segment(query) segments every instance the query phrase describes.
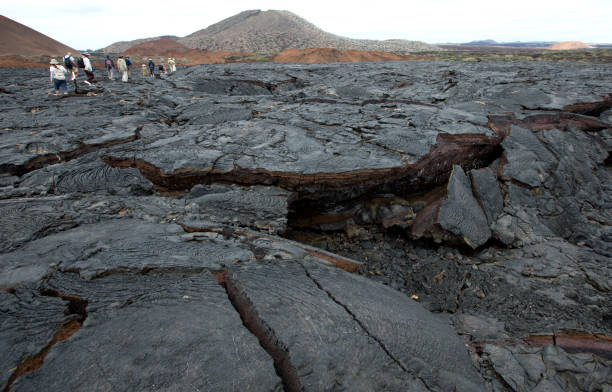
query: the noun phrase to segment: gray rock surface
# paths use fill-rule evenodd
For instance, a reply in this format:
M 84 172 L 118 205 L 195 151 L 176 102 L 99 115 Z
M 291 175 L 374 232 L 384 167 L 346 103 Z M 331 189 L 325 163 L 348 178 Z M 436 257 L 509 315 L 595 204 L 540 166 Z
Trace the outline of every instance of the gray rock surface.
M 3 353 L 0 363 L 2 371 L 2 378 L 0 378 L 0 386 L 4 391 L 16 375 L 19 365 L 28 359 L 34 357 L 42 351 L 47 345 L 51 344 L 53 337 L 62 324 L 70 320 L 64 313 L 66 307 L 61 299 L 42 296 L 28 287 L 18 290 L 0 291 L 1 304 L 0 309 L 0 343 Z
M 500 187 L 496 174 L 489 168 L 484 168 L 470 171 L 470 175 L 472 182 L 472 187 L 474 191 L 474 194 L 485 213 L 488 223 L 491 224 L 496 221 L 503 209 L 504 203 Z
M 509 134 L 502 143 L 504 150 L 505 157 L 508 163 L 504 166 L 503 173 L 504 179 L 510 179 L 515 180 L 533 187 L 539 186 L 546 181 L 548 174 L 554 166 L 555 160 L 553 155 L 538 139 L 535 134 L 528 130 L 513 125 Z
M 5 390 L 206 390 L 321 390 L 535 390 L 604 391 L 610 388 L 612 276 L 612 204 L 610 98 L 612 83 L 606 64 L 400 62 L 379 64 L 240 64 L 186 67 L 163 79 L 133 77 L 129 83 L 104 80 L 64 97 L 49 96 L 48 74 L 37 69 L 0 69 L 5 85 L 0 93 L 0 315 Z M 340 270 L 366 275 L 369 281 Z
M 67 342 L 55 346 L 39 370 L 20 378 L 11 389 L 16 391 L 47 390 L 51 391 L 130 390 L 146 391 L 155 390 L 179 391 L 187 389 L 200 390 L 243 390 L 266 391 L 280 390 L 282 382 L 275 373 L 272 361 L 251 333 L 243 326 L 239 316 L 233 308 L 224 290 L 210 273 L 154 272 L 148 274 L 116 274 L 92 281 L 84 281 L 75 276 L 55 275 L 48 285 L 47 290 L 60 289 L 63 295 L 80 296 L 89 299 L 87 318 L 80 330 Z M 137 292 L 125 289 L 138 287 Z
M 533 348 L 521 346 L 513 347 L 503 347 L 491 345 L 485 345 L 485 359 L 490 361 L 495 372 L 499 374 L 505 383 L 514 391 L 554 391 L 583 390 L 587 391 L 604 390 L 609 387 L 612 379 L 611 361 L 603 360 L 594 355 L 569 355 L 561 348 L 552 345 L 548 345 L 542 348 Z
M 443 201 L 439 213 L 438 220 L 442 228 L 451 232 L 463 239 L 469 246 L 475 249 L 484 244 L 490 238 L 491 233 L 488 227 L 486 217 L 481 207 L 473 196 L 470 181 L 460 166 L 454 166 L 448 185 L 448 198 Z
M 413 390 L 427 390 L 423 382 L 397 362 L 362 326 L 342 304 L 331 300 L 327 292 L 320 288 L 301 264 L 290 262 L 280 266 L 254 265 L 231 269 L 227 277 L 228 293 L 240 311 L 247 326 L 254 331 L 275 359 L 286 383 L 294 390 L 327 390 L 335 388 L 366 391 L 382 389 L 396 391 L 408 389 Z M 350 278 L 342 279 L 348 287 L 355 282 Z M 368 285 L 359 285 L 361 289 L 367 290 Z
M 394 290 L 379 290 L 376 284 L 361 277 L 354 277 L 349 281 L 341 279 L 342 271 L 328 271 L 314 265 L 308 264 L 306 269 L 310 278 L 336 302 L 342 305 L 369 335 L 373 337 L 401 366 L 418 375 L 429 388 L 443 390 L 472 391 L 482 390 L 482 380 L 468 359 L 462 341 L 448 338 L 453 335 L 449 326 L 441 320 L 434 317 L 415 302 L 405 302 L 405 296 Z M 406 344 L 396 344 L 400 339 Z M 386 304 L 380 308 L 375 304 Z

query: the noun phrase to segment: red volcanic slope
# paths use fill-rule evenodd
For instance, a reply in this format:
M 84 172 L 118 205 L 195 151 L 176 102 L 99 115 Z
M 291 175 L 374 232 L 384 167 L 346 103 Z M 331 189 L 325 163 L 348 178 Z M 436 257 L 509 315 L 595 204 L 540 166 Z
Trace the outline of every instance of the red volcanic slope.
M 122 54 L 133 56 L 164 56 L 166 57 L 179 56 L 188 52 L 192 51 L 192 50 L 170 38 L 162 38 L 157 40 L 147 41 L 129 48 Z
M 314 48 L 302 49 L 288 48 L 281 52 L 273 58 L 274 62 L 309 63 L 349 62 L 363 62 L 386 61 L 397 61 L 406 60 L 407 57 L 387 52 L 377 51 L 341 50 L 330 48 Z
M 77 51 L 53 39 L 9 18 L 0 15 L 0 51 L 0 55 L 17 55 L 26 56 L 49 55 L 64 55 L 67 51 L 77 52 Z
M 567 50 L 584 49 L 589 48 L 591 47 L 582 42 L 578 41 L 567 41 L 565 42 L 561 42 L 550 46 L 546 49 L 555 50 Z

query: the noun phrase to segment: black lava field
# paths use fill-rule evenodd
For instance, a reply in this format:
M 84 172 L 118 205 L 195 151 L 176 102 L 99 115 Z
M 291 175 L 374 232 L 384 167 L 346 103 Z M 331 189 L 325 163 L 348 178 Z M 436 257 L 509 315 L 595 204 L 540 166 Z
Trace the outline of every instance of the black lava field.
M 0 68 L 0 260 L 0 389 L 7 391 L 322 391 L 612 391 L 612 66 L 608 64 L 511 62 L 412 62 L 299 65 L 270 63 L 190 66 L 164 78 L 143 78 L 134 73 L 128 84 L 98 76 L 97 84 L 70 86 L 70 95 L 54 96 L 46 69 Z

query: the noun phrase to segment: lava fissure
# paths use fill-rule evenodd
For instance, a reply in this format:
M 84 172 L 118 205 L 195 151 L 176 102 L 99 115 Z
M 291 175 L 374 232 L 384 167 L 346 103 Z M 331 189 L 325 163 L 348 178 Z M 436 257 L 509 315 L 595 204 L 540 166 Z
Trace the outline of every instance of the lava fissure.
M 227 171 L 216 171 L 212 168 L 183 168 L 167 174 L 153 164 L 141 159 L 103 157 L 103 161 L 113 167 L 126 168 L 137 168 L 145 178 L 154 184 L 162 191 L 186 191 L 199 184 L 223 183 L 241 185 L 272 185 L 299 192 L 298 199 L 327 199 L 336 201 L 349 199 L 365 194 L 384 191 L 410 193 L 421 189 L 443 184 L 447 181 L 452 170 L 452 166 L 456 164 L 468 169 L 485 167 L 498 158 L 502 151 L 500 146 L 503 136 L 490 137 L 479 134 L 464 134 L 460 135 L 438 135 L 438 140 L 429 153 L 413 164 L 409 163 L 401 166 L 385 169 L 367 169 L 336 173 L 317 173 L 309 174 L 271 171 L 263 169 L 237 168 Z
M 43 364 L 46 356 L 54 345 L 69 338 L 80 329 L 83 322 L 77 319 L 73 319 L 62 325 L 54 335 L 50 343 L 49 343 L 38 353 L 33 356 L 28 358 L 19 364 L 15 370 L 11 375 L 3 392 L 8 392 L 13 384 L 20 376 L 38 370 Z
M 41 294 L 45 296 L 52 297 L 57 297 L 63 300 L 68 302 L 68 314 L 72 314 L 80 316 L 79 320 L 82 324 L 87 317 L 87 308 L 89 301 L 85 299 L 76 296 L 66 295 L 62 293 L 57 290 L 49 288 L 41 289 Z
M 552 334 L 532 335 L 528 335 L 525 340 L 529 346 L 540 347 L 550 344 L 563 348 L 565 351 L 575 353 L 592 353 L 608 360 L 612 360 L 612 336 L 578 331 L 569 331 L 565 332 L 556 332 Z
M 45 167 L 63 162 L 67 162 L 78 158 L 89 153 L 97 151 L 104 148 L 131 142 L 138 139 L 138 133 L 133 136 L 114 140 L 104 143 L 89 145 L 84 145 L 74 150 L 64 151 L 37 156 L 23 164 L 4 164 L 0 165 L 0 174 L 5 173 L 20 177 L 31 172 Z
M 417 237 L 423 234 L 419 231 L 421 227 L 429 227 L 428 222 L 436 221 L 436 215 L 439 209 L 440 202 L 447 197 L 445 185 L 448 181 L 450 171 L 447 175 L 441 176 L 428 183 L 417 185 L 408 184 L 403 181 L 391 182 L 379 187 L 376 193 L 371 193 L 355 198 L 342 201 L 342 209 L 338 212 L 339 203 L 320 200 L 298 199 L 290 204 L 287 226 L 291 229 L 311 229 L 317 231 L 336 231 L 344 229 L 349 222 L 359 225 L 372 225 L 379 226 L 386 230 L 397 225 L 406 226 L 411 224 Z M 374 208 L 378 209 L 385 208 L 388 204 L 389 209 L 398 198 L 409 204 L 405 209 L 407 216 L 395 215 L 390 218 L 381 218 L 375 217 L 372 222 L 363 222 L 360 217 L 362 212 Z M 501 146 L 497 146 L 486 156 L 473 162 L 470 168 L 475 169 L 486 167 L 502 156 L 503 150 Z M 419 211 L 412 205 L 425 204 Z M 408 202 L 414 198 L 415 202 Z M 322 229 L 325 225 L 328 229 Z
M 370 332 L 361 320 L 344 304 L 336 298 L 331 292 L 327 290 L 313 277 L 305 266 L 300 263 L 300 265 L 304 270 L 306 275 L 317 287 L 317 288 L 326 293 L 329 298 L 335 303 L 344 309 L 368 337 L 375 341 L 390 359 L 395 363 L 404 371 L 412 375 L 421 381 L 428 390 L 431 390 L 426 380 L 425 380 L 405 365 L 400 359 L 396 357 L 384 343 L 377 337 Z
M 605 111 L 612 108 L 612 94 L 607 94 L 602 97 L 603 101 L 580 103 L 565 106 L 562 110 L 566 111 L 594 117 L 598 117 Z
M 225 273 L 217 274 L 216 275 L 219 282 L 225 289 L 230 301 L 240 316 L 244 325 L 258 340 L 263 349 L 269 354 L 273 361 L 275 369 L 278 375 L 282 380 L 286 391 L 291 392 L 299 392 L 303 390 L 297 371 L 291 362 L 290 354 L 287 347 L 276 335 L 274 331 L 259 315 L 255 307 L 240 283 Z
M 20 363 L 11 375 L 3 392 L 8 392 L 13 384 L 20 376 L 37 370 L 42 366 L 47 355 L 53 346 L 58 343 L 68 339 L 81 328 L 87 316 L 87 309 L 88 301 L 79 297 L 64 295 L 57 290 L 47 289 L 42 289 L 41 294 L 45 296 L 58 297 L 68 302 L 66 313 L 68 315 L 76 315 L 77 317 L 71 319 L 60 326 L 49 343 L 41 350 L 36 354 L 26 359 Z

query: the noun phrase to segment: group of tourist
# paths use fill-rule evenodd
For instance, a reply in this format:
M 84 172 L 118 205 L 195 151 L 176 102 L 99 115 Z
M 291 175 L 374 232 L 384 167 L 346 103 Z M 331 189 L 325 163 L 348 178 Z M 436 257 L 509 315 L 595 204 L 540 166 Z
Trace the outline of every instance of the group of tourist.
M 172 73 L 176 72 L 176 63 L 174 58 L 168 58 L 168 67 L 163 65 L 163 59 L 160 59 L 160 62 L 158 66 L 159 73 L 160 77 L 163 75 L 167 75 L 168 71 Z M 141 69 L 141 75 L 144 77 L 150 76 L 155 78 L 155 64 L 152 58 L 148 58 L 148 65 L 142 64 Z
M 79 68 L 83 69 L 87 77 L 86 84 L 90 85 L 94 80 L 93 67 L 89 58 L 89 53 L 86 52 L 82 53 L 82 57 L 76 61 L 69 51 L 66 56 L 63 57 L 63 64 L 61 64 L 55 59 L 51 59 L 50 64 L 50 79 L 54 86 L 55 95 L 59 94 L 60 88 L 65 96 L 67 93 L 67 83 L 66 78 L 67 74 L 70 74 L 71 80 L 76 84 L 76 80 L 78 76 Z
M 81 57 L 76 60 L 69 51 L 64 57 L 61 64 L 55 59 L 51 59 L 50 64 L 50 78 L 55 90 L 55 95 L 59 95 L 61 89 L 64 95 L 68 94 L 67 89 L 67 77 L 70 76 L 70 80 L 74 81 L 76 90 L 76 81 L 79 73 L 79 69 L 83 69 L 87 77 L 86 84 L 91 85 L 94 80 L 94 69 L 89 58 L 90 54 L 84 51 Z M 133 62 L 129 56 L 118 56 L 116 63 L 108 54 L 103 62 L 107 73 L 108 80 L 114 80 L 114 70 L 116 69 L 121 75 L 122 82 L 127 82 Z M 174 58 L 168 58 L 167 67 L 163 65 L 163 59 L 160 59 L 159 68 L 159 76 L 162 77 L 170 73 L 176 72 L 176 62 Z M 148 65 L 142 64 L 142 77 L 150 76 L 155 78 L 155 64 L 150 57 Z

